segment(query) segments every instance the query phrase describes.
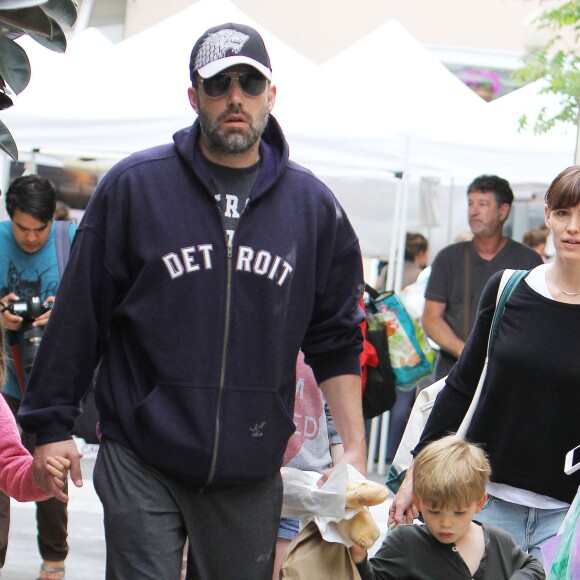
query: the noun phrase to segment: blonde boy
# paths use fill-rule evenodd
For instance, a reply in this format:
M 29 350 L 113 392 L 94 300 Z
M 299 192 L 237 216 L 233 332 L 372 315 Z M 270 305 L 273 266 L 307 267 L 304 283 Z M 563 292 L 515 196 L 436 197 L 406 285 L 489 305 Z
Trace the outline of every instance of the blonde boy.
M 359 549 L 350 549 L 363 580 L 396 579 L 454 580 L 474 578 L 481 580 L 524 579 L 544 579 L 546 574 L 538 560 L 519 549 L 508 534 L 498 528 L 481 524 L 472 519 L 482 508 L 487 498 L 485 490 L 490 474 L 489 463 L 482 449 L 455 436 L 448 436 L 427 445 L 415 458 L 413 488 L 414 503 L 423 516 L 425 525 L 400 525 L 386 537 L 376 556 L 368 561 L 366 552 Z

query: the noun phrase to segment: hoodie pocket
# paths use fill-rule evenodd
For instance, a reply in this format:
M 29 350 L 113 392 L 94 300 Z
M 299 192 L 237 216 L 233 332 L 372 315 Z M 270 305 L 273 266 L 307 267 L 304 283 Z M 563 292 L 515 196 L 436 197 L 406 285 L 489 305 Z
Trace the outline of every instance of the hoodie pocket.
M 143 402 L 136 407 L 128 429 L 131 444 L 141 457 L 148 463 L 159 469 L 190 481 L 205 482 L 209 472 L 215 431 L 217 389 L 187 384 L 175 384 L 159 383 Z
M 282 404 L 278 392 L 247 388 L 234 390 L 230 389 L 224 390 L 221 404 L 218 451 L 214 483 L 236 484 L 263 480 L 278 471 L 282 464 L 283 456 L 289 439 L 296 427 Z

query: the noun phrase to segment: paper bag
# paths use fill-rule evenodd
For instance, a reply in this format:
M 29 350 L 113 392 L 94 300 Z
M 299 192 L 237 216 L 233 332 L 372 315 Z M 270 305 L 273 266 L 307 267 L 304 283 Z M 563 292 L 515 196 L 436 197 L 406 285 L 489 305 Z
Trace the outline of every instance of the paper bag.
M 331 579 L 350 580 L 360 580 L 361 577 L 350 555 L 348 548 L 342 543 L 328 542 L 323 539 L 315 522 L 311 522 L 293 539 L 289 546 L 282 564 L 280 578 L 287 580 L 327 580 Z

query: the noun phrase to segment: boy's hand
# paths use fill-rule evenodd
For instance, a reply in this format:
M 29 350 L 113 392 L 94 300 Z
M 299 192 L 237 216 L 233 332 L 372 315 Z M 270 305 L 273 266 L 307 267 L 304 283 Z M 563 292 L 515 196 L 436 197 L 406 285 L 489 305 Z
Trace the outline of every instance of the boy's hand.
M 71 462 L 67 459 L 60 456 L 53 457 L 49 456 L 46 463 L 46 471 L 53 476 L 53 480 L 57 487 L 61 489 L 65 486 Z
M 362 548 L 355 544 L 349 548 L 350 554 L 354 563 L 359 564 L 363 562 L 367 557 L 368 552 L 366 549 Z

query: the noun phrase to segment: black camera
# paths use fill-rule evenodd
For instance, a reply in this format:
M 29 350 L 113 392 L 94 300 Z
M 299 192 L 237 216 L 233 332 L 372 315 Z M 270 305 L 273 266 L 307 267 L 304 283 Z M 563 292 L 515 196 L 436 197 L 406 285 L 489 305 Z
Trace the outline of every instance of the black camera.
M 52 309 L 53 305 L 53 302 L 47 300 L 43 301 L 38 297 L 30 297 L 30 298 L 13 302 L 8 305 L 6 309 L 8 311 L 12 314 L 23 318 L 27 322 L 31 322 L 46 312 Z
M 23 340 L 23 344 L 21 356 L 24 370 L 29 373 L 31 370 L 40 345 L 41 340 L 44 330 L 44 326 L 32 327 L 32 322 L 37 318 L 53 308 L 53 301 L 43 301 L 38 297 L 30 297 L 30 298 L 13 302 L 8 305 L 6 309 L 12 314 L 23 318 L 23 322 L 21 327 Z

